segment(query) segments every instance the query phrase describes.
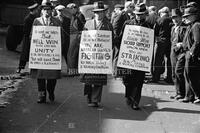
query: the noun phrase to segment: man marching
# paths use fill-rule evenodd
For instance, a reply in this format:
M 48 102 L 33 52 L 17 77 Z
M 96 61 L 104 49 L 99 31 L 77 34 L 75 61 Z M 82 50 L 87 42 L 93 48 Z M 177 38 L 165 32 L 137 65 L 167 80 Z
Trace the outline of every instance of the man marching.
M 89 108 L 90 107 L 98 107 L 101 100 L 103 85 L 106 85 L 107 83 L 107 75 L 105 74 L 84 74 L 82 79 L 81 80 L 84 84 L 85 82 L 84 90 L 84 94 L 87 95 L 87 100 Z M 101 1 L 94 3 L 94 7 L 95 7 L 93 11 L 95 15 L 94 19 L 88 20 L 85 25 L 85 30 L 104 30 L 113 31 L 112 25 L 111 24 L 106 17 L 106 10 L 108 10 L 104 7 L 104 3 Z
M 143 85 L 145 74 L 145 72 L 136 70 L 130 70 L 130 73 L 127 73 L 123 78 L 123 82 L 125 86 L 125 95 L 127 102 L 128 105 L 131 106 L 132 109 L 137 110 L 139 109 L 139 104 L 141 96 L 141 93 Z M 126 25 L 136 25 L 144 27 L 150 28 L 146 21 L 147 11 L 146 6 L 144 3 L 140 3 L 135 6 L 135 12 L 134 10 L 135 16 L 136 17 L 132 19 L 127 21 L 124 23 L 121 35 L 121 38 L 124 31 Z
M 37 79 L 38 87 L 38 98 L 37 102 L 40 103 L 46 103 L 46 91 L 48 91 L 49 95 L 49 99 L 52 103 L 53 102 L 55 98 L 54 93 L 55 88 L 57 80 L 61 75 L 61 71 L 59 70 L 49 70 L 48 68 L 44 69 L 46 68 L 42 69 L 31 69 L 31 77 Z M 56 26 L 60 27 L 61 26 L 59 20 L 53 17 L 52 15 L 53 7 L 49 0 L 43 0 L 43 1 L 41 5 L 42 9 L 42 16 L 38 18 L 35 19 L 33 23 L 33 26 Z

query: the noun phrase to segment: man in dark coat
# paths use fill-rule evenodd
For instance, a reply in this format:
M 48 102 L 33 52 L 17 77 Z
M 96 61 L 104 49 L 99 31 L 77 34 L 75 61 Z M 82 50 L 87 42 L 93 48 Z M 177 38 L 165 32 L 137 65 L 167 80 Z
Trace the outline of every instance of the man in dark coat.
M 122 13 L 117 16 L 113 23 L 114 38 L 117 39 L 118 39 L 119 36 L 122 30 L 123 25 L 125 21 L 130 19 L 132 14 L 133 14 L 134 7 L 134 3 L 130 1 L 127 1 L 125 4 L 124 11 L 123 9 Z M 118 47 L 119 49 L 119 46 Z
M 169 16 L 169 8 L 167 7 L 163 7 L 160 11 L 160 16 L 161 16 L 157 21 L 156 25 L 155 26 L 155 36 L 156 36 L 154 52 L 153 64 L 152 75 L 152 82 L 158 82 L 160 79 L 160 75 L 164 72 L 165 68 L 164 62 L 164 57 L 166 57 L 166 61 L 167 67 L 166 66 L 167 72 L 166 81 L 168 82 L 172 82 L 171 73 L 171 67 L 170 54 L 171 46 L 170 37 L 171 33 L 172 21 L 170 17 Z
M 85 22 L 85 17 L 80 12 L 78 7 L 75 3 L 71 3 L 67 5 L 68 6 L 66 7 L 70 9 L 72 14 L 70 26 L 70 42 L 68 50 L 67 58 L 68 64 L 68 74 L 73 76 L 78 74 L 77 67 L 78 69 L 78 55 L 80 42 L 81 32 L 83 30 Z
M 131 106 L 132 109 L 137 110 L 139 109 L 139 104 L 141 97 L 142 89 L 145 76 L 145 72 L 137 70 L 131 70 L 131 72 L 123 77 L 123 82 L 125 86 L 125 95 L 127 102 L 127 104 Z M 136 16 L 132 19 L 125 22 L 123 27 L 122 32 L 122 34 L 126 25 L 136 25 L 144 27 L 150 28 L 150 25 L 146 22 L 146 18 L 147 14 L 146 6 L 144 3 L 140 3 L 135 6 L 135 10 L 134 12 Z
M 59 5 L 55 7 L 55 9 L 57 13 L 56 19 L 57 17 L 60 20 L 61 24 L 61 30 L 62 34 L 61 32 L 62 38 L 61 36 L 62 48 L 62 54 L 64 57 L 67 65 L 67 54 L 69 46 L 70 40 L 70 20 L 71 22 L 70 18 L 66 17 L 63 15 L 63 11 L 65 8 L 65 6 L 61 5 Z
M 22 51 L 20 56 L 19 65 L 17 71 L 17 73 L 20 73 L 22 68 L 23 69 L 24 69 L 26 65 L 26 63 L 29 59 L 30 42 L 31 39 L 30 34 L 32 29 L 32 25 L 35 18 L 40 16 L 40 11 L 39 4 L 37 3 L 35 3 L 28 7 L 28 8 L 30 11 L 30 13 L 26 16 L 24 20 L 23 31 L 23 38 Z
M 122 10 L 123 12 L 124 6 L 125 5 L 117 4 L 116 4 L 112 13 L 111 18 L 111 23 L 112 25 L 114 21 L 119 14 L 121 14 Z
M 172 19 L 174 26 L 172 27 L 171 34 L 171 45 L 172 43 L 171 50 L 171 55 L 170 53 L 172 68 L 172 78 L 174 82 L 175 86 L 176 94 L 175 96 L 171 96 L 170 98 L 178 100 L 184 98 L 185 94 L 185 80 L 184 76 L 185 62 L 185 54 L 183 51 L 183 40 L 185 33 L 186 29 L 186 25 L 182 22 L 182 14 L 180 10 L 180 9 L 176 8 L 178 9 L 172 9 Z
M 132 16 L 133 18 L 134 3 L 130 1 L 127 1 L 125 4 L 124 9 L 114 20 L 112 24 L 113 26 L 114 38 L 115 42 L 114 42 L 115 44 L 113 52 L 113 58 L 114 74 L 116 76 L 120 76 L 120 72 L 121 73 L 123 69 L 115 69 L 118 67 L 116 67 L 119 51 L 121 41 L 120 43 L 120 37 L 119 37 L 122 31 L 122 28 L 126 20 L 129 20 Z
M 184 46 L 184 50 L 186 51 L 186 62 L 185 66 L 186 84 L 186 95 L 184 99 L 180 101 L 186 102 L 189 102 L 200 103 L 200 87 L 199 89 L 200 84 L 200 80 L 199 76 L 200 72 L 200 31 L 199 12 L 198 8 L 197 8 L 193 6 L 190 6 L 185 8 L 183 17 L 185 18 L 185 22 L 188 26 L 186 32 L 183 42 Z M 191 90 L 195 95 L 196 99 L 197 98 L 194 102 L 194 97 L 192 98 L 190 97 L 188 92 L 190 92 Z

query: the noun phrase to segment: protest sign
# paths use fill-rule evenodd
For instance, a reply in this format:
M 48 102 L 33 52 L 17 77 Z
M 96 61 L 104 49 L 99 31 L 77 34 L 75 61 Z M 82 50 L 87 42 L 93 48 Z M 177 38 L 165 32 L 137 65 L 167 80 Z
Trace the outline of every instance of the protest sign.
M 112 33 L 111 31 L 97 30 L 91 30 L 87 31 L 82 31 L 80 47 L 79 52 L 79 56 L 78 69 L 79 73 L 84 73 L 103 74 L 111 74 L 112 72 Z
M 29 62 L 29 68 L 36 69 L 44 69 L 61 70 L 61 38 L 60 27 L 52 26 L 33 26 L 33 30 L 32 34 L 30 51 Z
M 131 25 L 126 25 L 122 39 L 117 66 L 119 67 L 137 70 L 148 72 L 150 72 L 151 68 L 151 64 L 153 52 L 154 34 L 154 30 L 147 28 L 139 26 Z

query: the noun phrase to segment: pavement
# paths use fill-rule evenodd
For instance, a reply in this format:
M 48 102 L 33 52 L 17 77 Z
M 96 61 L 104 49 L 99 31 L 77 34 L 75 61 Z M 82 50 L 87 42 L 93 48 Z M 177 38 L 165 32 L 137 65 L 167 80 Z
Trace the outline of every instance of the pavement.
M 125 104 L 124 93 L 125 89 L 120 79 L 115 79 L 109 76 L 108 81 L 108 85 L 104 86 L 101 107 L 95 108 L 87 107 L 86 99 L 83 95 L 83 84 L 79 82 L 80 77 L 70 77 L 66 76 L 65 62 L 63 60 L 62 78 L 58 81 L 55 92 L 56 98 L 55 103 L 39 104 L 36 103 L 37 97 L 37 85 L 36 80 L 31 79 L 29 75 L 23 76 L 15 74 L 16 67 L 19 59 L 19 53 L 15 52 L 7 51 L 4 46 L 0 45 L 0 76 L 5 78 L 0 79 L 1 86 L 0 87 L 0 133 L 200 133 L 200 105 L 196 105 L 191 103 L 181 103 L 175 100 L 172 100 L 168 97 L 175 94 L 175 90 L 173 85 L 169 85 L 162 81 L 157 84 L 144 84 L 142 92 L 142 96 L 140 104 L 141 110 L 137 111 L 133 110 Z M 0 44 L 5 42 L 0 37 Z M 27 67 L 24 71 L 28 71 Z

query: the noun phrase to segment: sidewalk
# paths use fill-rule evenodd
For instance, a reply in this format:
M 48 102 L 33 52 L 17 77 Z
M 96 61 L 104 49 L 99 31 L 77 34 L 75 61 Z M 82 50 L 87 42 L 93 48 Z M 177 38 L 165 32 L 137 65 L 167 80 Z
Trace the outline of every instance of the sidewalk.
M 174 94 L 175 93 L 173 87 L 169 85 L 157 84 L 145 84 L 143 88 L 142 96 L 140 104 L 141 110 L 137 111 L 133 110 L 126 105 L 124 97 L 124 87 L 121 81 L 109 78 L 108 86 L 104 86 L 103 92 L 102 103 L 102 108 L 93 108 L 87 107 L 86 99 L 83 95 L 83 86 L 80 82 L 78 77 L 74 78 L 64 77 L 58 81 L 55 92 L 56 98 L 55 103 L 39 104 L 36 103 L 37 97 L 37 85 L 35 80 L 29 79 L 27 80 L 19 86 L 18 90 L 12 100 L 11 104 L 3 110 L 0 109 L 0 125 L 3 133 L 9 133 L 13 132 L 18 133 L 200 133 L 200 106 L 188 103 L 188 104 L 178 102 L 169 99 L 169 95 Z

